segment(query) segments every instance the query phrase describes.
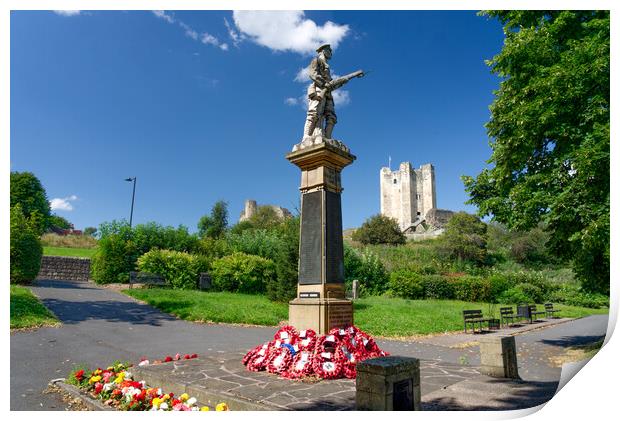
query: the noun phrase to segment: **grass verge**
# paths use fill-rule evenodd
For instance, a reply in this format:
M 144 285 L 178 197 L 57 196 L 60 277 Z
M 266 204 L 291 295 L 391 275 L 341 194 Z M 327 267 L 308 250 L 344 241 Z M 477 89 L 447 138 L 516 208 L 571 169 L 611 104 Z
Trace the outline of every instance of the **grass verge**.
M 407 300 L 398 298 L 378 297 L 370 297 L 354 301 L 354 315 L 355 325 L 370 334 L 386 337 L 402 337 L 462 330 L 462 311 L 466 309 L 481 309 L 485 315 L 494 313 L 498 317 L 500 304 L 493 306 L 486 303 L 476 303 L 448 300 Z M 215 292 L 189 291 L 157 288 L 147 289 L 127 289 L 122 292 L 137 299 L 144 301 L 165 312 L 173 314 L 185 320 L 249 324 L 276 326 L 279 322 L 288 318 L 288 303 L 272 303 L 265 296 Z M 580 317 L 592 314 L 607 314 L 607 309 L 591 309 L 558 305 L 553 306 L 561 310 L 560 317 Z
M 78 257 L 82 257 L 91 258 L 95 253 L 97 249 L 95 248 L 83 248 L 63 247 L 43 246 L 43 254 L 50 256 L 61 256 Z
M 12 285 L 10 287 L 10 329 L 16 329 L 31 328 L 47 326 L 55 326 L 60 323 L 57 319 L 39 300 L 28 288 L 20 286 Z

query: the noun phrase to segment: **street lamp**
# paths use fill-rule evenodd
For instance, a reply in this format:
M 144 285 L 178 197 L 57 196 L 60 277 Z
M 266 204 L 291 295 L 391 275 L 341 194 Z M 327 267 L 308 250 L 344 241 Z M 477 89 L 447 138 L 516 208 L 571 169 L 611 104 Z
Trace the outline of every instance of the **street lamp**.
M 136 177 L 132 177 L 134 178 L 126 178 L 125 181 L 132 182 L 133 180 L 133 188 L 132 199 L 131 208 L 130 219 L 129 224 L 130 222 L 130 229 L 132 226 L 132 221 L 134 205 L 135 194 L 136 182 Z

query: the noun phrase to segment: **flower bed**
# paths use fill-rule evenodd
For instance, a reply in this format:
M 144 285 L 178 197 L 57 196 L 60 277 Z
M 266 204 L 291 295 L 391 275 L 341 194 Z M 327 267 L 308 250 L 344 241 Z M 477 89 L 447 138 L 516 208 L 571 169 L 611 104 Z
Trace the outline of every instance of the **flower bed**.
M 130 372 L 131 364 L 117 362 L 105 369 L 100 368 L 87 372 L 83 368 L 72 372 L 67 382 L 76 386 L 94 398 L 119 410 L 140 411 L 208 411 L 212 409 L 207 406 L 198 407 L 196 398 L 192 397 L 185 393 L 177 397 L 172 393 L 164 393 L 161 388 L 153 387 L 148 387 L 144 381 L 137 381 Z M 140 361 L 139 366 L 189 359 L 197 358 L 197 354 L 187 354 L 183 356 L 177 353 L 175 357 L 167 356 L 163 359 L 151 362 L 145 358 Z M 220 403 L 215 407 L 215 411 L 228 411 L 227 403 Z
M 284 326 L 276 332 L 272 341 L 267 342 L 252 349 L 243 357 L 242 362 L 250 371 L 267 371 L 285 378 L 296 379 L 314 375 L 324 379 L 335 379 L 344 377 L 352 379 L 356 378 L 356 366 L 357 362 L 370 358 L 388 355 L 385 351 L 381 350 L 371 336 L 354 326 L 343 328 L 334 328 L 326 335 L 319 336 L 312 330 L 303 330 L 299 332 L 292 326 Z

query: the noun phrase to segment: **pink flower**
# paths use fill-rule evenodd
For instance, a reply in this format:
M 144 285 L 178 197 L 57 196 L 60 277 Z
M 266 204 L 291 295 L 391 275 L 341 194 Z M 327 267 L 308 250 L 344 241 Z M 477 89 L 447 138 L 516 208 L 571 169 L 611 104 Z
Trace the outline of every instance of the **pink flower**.
M 191 409 L 186 405 L 182 403 L 178 403 L 173 406 L 173 410 L 176 411 L 190 411 Z

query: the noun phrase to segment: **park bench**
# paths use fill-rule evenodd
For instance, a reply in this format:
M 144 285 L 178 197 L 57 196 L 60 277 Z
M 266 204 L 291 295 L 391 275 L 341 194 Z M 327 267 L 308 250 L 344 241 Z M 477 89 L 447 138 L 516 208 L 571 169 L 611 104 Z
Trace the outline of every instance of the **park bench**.
M 558 309 L 554 309 L 552 303 L 546 303 L 544 304 L 545 308 L 546 316 L 548 318 L 555 318 L 554 313 L 560 312 L 560 310 Z
M 487 318 L 483 317 L 482 310 L 464 310 L 463 312 L 464 326 L 464 330 L 467 334 L 467 325 L 470 324 L 472 325 L 472 332 L 476 333 L 475 327 L 478 323 L 480 327 L 480 332 L 482 332 L 482 327 L 483 323 L 488 323 L 489 327 L 498 320 L 494 318 Z
M 545 317 L 546 313 L 545 311 L 538 311 L 536 305 L 529 305 L 531 318 L 530 316 L 530 323 L 533 320 L 537 319 L 537 316 L 541 315 Z
M 521 317 L 519 314 L 515 314 L 514 311 L 513 307 L 501 307 L 500 310 L 500 317 L 501 325 L 509 326 L 508 325 L 508 320 L 511 320 L 513 324 L 517 319 Z
M 129 287 L 132 288 L 134 284 L 146 285 L 163 286 L 168 285 L 163 277 L 159 275 L 146 272 L 139 272 L 131 271 L 129 279 Z

